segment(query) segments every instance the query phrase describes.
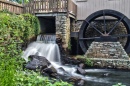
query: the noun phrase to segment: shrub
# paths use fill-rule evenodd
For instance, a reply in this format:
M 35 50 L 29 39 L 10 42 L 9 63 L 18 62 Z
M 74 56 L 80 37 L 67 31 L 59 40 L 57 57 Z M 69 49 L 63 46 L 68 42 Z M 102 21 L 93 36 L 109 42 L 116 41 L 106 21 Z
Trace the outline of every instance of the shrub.
M 123 83 L 118 83 L 115 85 L 111 85 L 114 86 L 127 86 L 122 84 Z
M 27 71 L 22 72 L 24 71 L 20 72 L 18 71 L 15 76 L 16 76 L 16 86 L 71 86 L 73 85 L 69 84 L 66 82 L 54 80 L 55 79 L 50 80 L 46 77 L 41 76 L 40 73 L 38 73 L 31 71 L 29 71 L 25 70 Z
M 31 15 L 29 16 L 31 16 L 35 19 L 34 21 L 26 23 L 30 20 L 25 20 L 25 19 L 22 15 L 8 14 L 10 13 L 1 12 L 0 15 L 0 21 L 1 19 L 0 24 L 0 74 L 1 72 L 0 77 L 0 86 L 15 86 L 15 78 L 14 74 L 16 73 L 16 70 L 21 70 L 23 61 L 22 61 L 21 57 L 21 53 L 20 44 L 27 40 L 33 36 L 35 36 L 36 35 L 34 31 L 35 27 L 31 24 L 33 24 L 37 21 L 35 21 L 36 19 L 37 18 Z M 25 37 L 25 33 L 27 34 Z M 38 23 L 38 22 L 36 23 L 37 25 Z M 35 22 L 33 23 L 31 22 Z M 39 29 L 38 27 L 37 29 Z M 38 32 L 37 33 L 38 35 Z
M 85 60 L 85 64 L 88 66 L 92 67 L 93 65 L 93 61 L 90 59 L 86 57 Z
M 49 78 L 41 77 L 38 73 L 32 72 L 28 72 L 30 73 L 26 72 L 28 71 L 22 72 L 22 65 L 25 61 L 21 58 L 21 43 L 26 42 L 24 41 L 29 41 L 30 38 L 39 34 L 39 32 L 40 32 L 38 19 L 36 17 L 29 14 L 16 15 L 14 14 L 5 13 L 1 12 L 0 15 L 0 51 L 0 86 L 71 86 L 71 85 L 67 83 L 62 81 L 57 81 L 47 79 Z

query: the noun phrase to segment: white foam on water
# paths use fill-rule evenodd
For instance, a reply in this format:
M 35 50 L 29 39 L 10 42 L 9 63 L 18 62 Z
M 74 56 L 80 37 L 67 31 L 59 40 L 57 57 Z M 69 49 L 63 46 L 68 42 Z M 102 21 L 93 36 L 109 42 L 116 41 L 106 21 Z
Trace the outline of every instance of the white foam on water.
M 58 70 L 59 68 L 63 68 L 66 72 L 72 76 L 78 77 L 83 79 L 86 80 L 90 80 L 91 82 L 91 80 L 96 82 L 100 81 L 98 82 L 105 82 L 106 80 L 105 81 L 101 79 L 99 80 L 95 77 L 84 76 L 76 73 L 77 70 L 76 67 L 66 66 L 63 65 L 62 66 L 60 53 L 58 45 L 54 42 L 56 39 L 53 35 L 52 37 L 50 36 L 45 37 L 47 36 L 38 36 L 37 39 L 37 41 L 32 43 L 28 45 L 27 49 L 24 51 L 23 52 L 22 58 L 23 58 L 27 61 L 28 61 L 28 57 L 31 55 L 36 55 L 45 57 L 46 59 L 50 61 L 54 68 L 57 69 L 58 72 L 58 73 L 63 75 L 65 73 L 62 71 Z M 87 71 L 86 69 L 86 72 L 91 71 L 89 70 Z M 39 38 L 42 37 L 44 38 Z

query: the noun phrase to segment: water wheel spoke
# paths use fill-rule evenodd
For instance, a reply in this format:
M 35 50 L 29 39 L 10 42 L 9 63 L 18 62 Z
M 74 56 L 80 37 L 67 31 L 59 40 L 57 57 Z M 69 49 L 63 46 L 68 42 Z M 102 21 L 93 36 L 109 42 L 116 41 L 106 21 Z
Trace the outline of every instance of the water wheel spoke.
M 93 40 L 97 38 L 101 38 L 99 37 L 89 37 L 87 38 L 79 38 L 79 40 Z
M 106 24 L 105 13 L 103 9 L 103 15 L 104 27 L 104 31 L 106 35 Z
M 124 16 L 117 22 L 116 23 L 108 33 L 109 34 L 111 34 L 113 31 L 117 26 L 124 18 L 126 16 Z
M 104 34 L 93 25 L 91 24 L 86 20 L 84 21 L 86 22 L 92 27 L 99 33 L 102 35 Z
M 130 36 L 130 34 L 121 34 L 117 35 L 111 35 L 114 37 L 126 37 Z
M 130 53 L 130 32 L 129 34 L 130 30 L 130 22 L 129 18 L 128 18 L 123 14 L 117 11 L 107 9 L 105 10 L 100 10 L 93 13 L 86 18 L 83 23 L 80 29 L 79 34 L 79 43 L 81 48 L 84 53 L 86 53 L 86 52 L 90 45 L 93 41 L 97 41 L 97 42 L 101 40 L 101 42 L 107 42 L 105 41 L 115 42 L 119 41 L 122 45 L 126 51 Z

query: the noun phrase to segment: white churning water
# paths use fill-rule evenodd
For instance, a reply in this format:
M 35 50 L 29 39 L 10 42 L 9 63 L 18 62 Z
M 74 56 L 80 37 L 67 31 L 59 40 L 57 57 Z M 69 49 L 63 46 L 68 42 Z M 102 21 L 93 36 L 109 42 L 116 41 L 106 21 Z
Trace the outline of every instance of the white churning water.
M 117 74 L 115 71 L 111 71 L 99 69 L 89 69 L 85 70 L 88 74 L 85 76 L 77 74 L 76 71 L 77 70 L 76 67 L 69 65 L 71 66 L 66 66 L 62 65 L 60 57 L 61 57 L 60 54 L 59 48 L 57 44 L 54 42 L 56 42 L 56 38 L 55 35 L 43 35 L 45 36 L 40 35 L 37 37 L 37 41 L 32 43 L 29 45 L 28 46 L 28 47 L 23 53 L 22 57 L 27 61 L 28 61 L 28 56 L 32 55 L 36 55 L 46 57 L 57 70 L 58 73 L 64 75 L 67 73 L 67 76 L 74 76 L 79 77 L 85 80 L 87 80 L 87 84 L 88 82 L 92 83 L 96 83 L 99 82 L 99 84 L 102 83 L 109 84 L 107 83 L 111 84 L 109 83 L 114 83 L 116 82 L 112 82 L 112 80 L 114 81 L 115 79 L 116 81 L 118 77 Z M 113 76 L 111 77 L 103 77 L 99 75 L 103 75 L 105 74 L 109 74 L 113 75 L 111 74 L 115 75 L 114 77 L 117 77 L 117 78 L 113 79 Z M 123 82 L 124 76 L 128 76 L 127 75 L 127 74 L 123 76 L 122 80 Z M 61 69 L 62 67 L 65 71 L 65 72 L 62 70 Z M 93 85 L 90 86 L 97 86 L 97 84 Z M 119 76 L 120 76 L 122 72 L 121 73 L 119 72 L 120 73 Z M 127 81 L 129 81 L 128 79 Z M 104 86 L 103 84 L 102 86 Z
M 60 54 L 59 48 L 57 44 L 55 43 L 56 39 L 55 35 L 47 35 L 41 36 L 40 34 L 37 38 L 37 41 L 32 43 L 28 45 L 28 47 L 23 53 L 22 58 L 23 58 L 27 61 L 28 61 L 28 57 L 31 55 L 36 55 L 45 57 L 48 61 L 49 60 L 54 67 L 55 68 L 56 68 L 58 73 L 64 75 L 64 72 L 58 68 L 63 68 L 67 73 L 68 75 L 72 76 L 81 77 L 83 79 L 87 79 L 91 80 L 90 78 L 92 77 L 87 77 L 87 76 L 85 77 L 76 73 L 76 69 L 77 71 L 76 67 L 72 66 L 66 66 L 62 65 L 60 57 L 61 57 Z

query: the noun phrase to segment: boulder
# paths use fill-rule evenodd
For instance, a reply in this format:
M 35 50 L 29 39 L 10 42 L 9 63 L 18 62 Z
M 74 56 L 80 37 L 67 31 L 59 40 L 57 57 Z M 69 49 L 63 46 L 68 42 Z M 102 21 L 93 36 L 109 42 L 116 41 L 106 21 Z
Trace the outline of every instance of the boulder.
M 35 55 L 30 55 L 29 57 L 30 61 L 28 62 L 27 63 L 25 67 L 26 68 L 32 70 L 41 69 L 42 67 L 42 69 L 46 68 L 50 65 L 52 64 L 44 57 Z
M 82 79 L 78 77 L 75 77 L 71 76 L 68 81 L 71 82 L 75 83 L 74 84 L 74 86 L 84 86 L 85 81 Z
M 67 80 L 71 82 L 75 82 L 75 83 L 80 80 L 81 80 L 81 78 L 72 76 Z
M 57 70 L 51 65 L 50 67 L 43 69 L 42 73 L 46 73 L 47 74 L 51 77 L 55 78 L 59 78 L 58 73 L 57 75 Z
M 34 58 L 39 60 L 40 61 L 40 65 L 43 66 L 47 65 L 48 66 L 52 64 L 45 58 L 46 57 L 34 55 L 30 55 L 29 58 L 34 59 Z
M 58 73 L 62 75 L 63 76 L 70 76 L 70 74 L 61 67 L 59 68 L 58 69 Z
M 31 70 L 35 70 L 39 67 L 40 63 L 40 61 L 39 60 L 34 58 L 33 60 L 28 62 L 25 67 L 26 68 Z
M 83 69 L 79 67 L 77 69 L 77 73 L 84 75 L 86 74 L 86 71 Z
M 85 68 L 85 64 L 84 63 L 80 63 L 78 66 L 83 69 Z
M 47 67 L 51 69 L 53 73 L 57 73 L 57 70 L 51 65 Z
M 76 86 L 84 86 L 85 82 L 85 81 L 81 79 L 82 80 L 79 80 Z

